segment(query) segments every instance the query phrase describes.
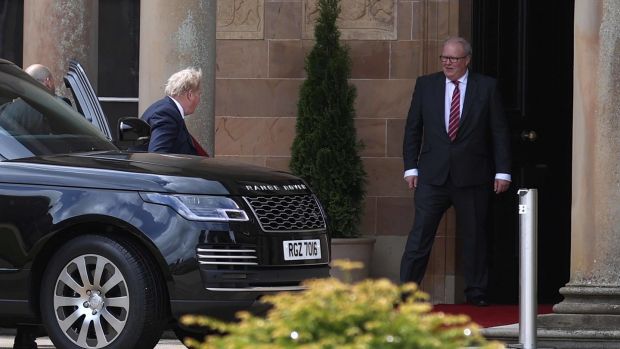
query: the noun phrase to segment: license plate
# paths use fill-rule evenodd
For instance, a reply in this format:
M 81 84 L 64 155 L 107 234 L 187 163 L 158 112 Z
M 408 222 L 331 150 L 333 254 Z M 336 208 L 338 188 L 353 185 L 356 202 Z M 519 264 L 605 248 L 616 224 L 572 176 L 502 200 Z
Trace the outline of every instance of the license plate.
M 321 248 L 319 239 L 313 239 L 311 240 L 295 240 L 283 241 L 284 260 L 296 260 L 321 259 Z

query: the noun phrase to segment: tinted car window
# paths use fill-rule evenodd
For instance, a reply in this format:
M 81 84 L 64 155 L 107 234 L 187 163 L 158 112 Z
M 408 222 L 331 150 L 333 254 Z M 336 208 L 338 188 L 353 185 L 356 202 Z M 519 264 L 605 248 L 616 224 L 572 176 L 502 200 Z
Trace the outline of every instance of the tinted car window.
M 37 156 L 86 152 L 117 149 L 100 132 L 67 104 L 63 101 L 32 84 L 22 83 L 22 86 L 0 86 L 0 152 L 6 159 L 16 159 Z

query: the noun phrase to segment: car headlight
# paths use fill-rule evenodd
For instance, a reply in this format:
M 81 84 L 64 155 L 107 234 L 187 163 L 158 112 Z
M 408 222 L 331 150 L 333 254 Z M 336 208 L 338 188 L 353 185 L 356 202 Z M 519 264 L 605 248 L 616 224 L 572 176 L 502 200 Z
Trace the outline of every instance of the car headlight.
M 198 221 L 249 221 L 248 217 L 245 211 L 240 208 L 235 201 L 227 197 L 199 195 L 168 194 L 140 192 L 141 198 L 146 202 L 169 206 L 186 219 Z

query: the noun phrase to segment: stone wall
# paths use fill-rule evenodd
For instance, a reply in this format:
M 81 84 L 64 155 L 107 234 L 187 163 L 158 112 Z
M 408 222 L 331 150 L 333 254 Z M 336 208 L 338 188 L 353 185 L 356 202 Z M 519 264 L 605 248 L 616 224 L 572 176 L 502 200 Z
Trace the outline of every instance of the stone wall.
M 353 63 L 351 83 L 357 87 L 356 124 L 358 136 L 365 144 L 362 156 L 369 177 L 362 228 L 363 235 L 377 237 L 371 270 L 371 276 L 397 280 L 401 253 L 413 218 L 412 195 L 403 181 L 402 148 L 403 129 L 416 77 L 440 69 L 439 57 L 441 42 L 448 36 L 458 34 L 459 0 L 425 0 L 415 1 L 393 0 L 343 0 L 340 26 L 345 43 L 349 46 Z M 304 60 L 312 45 L 312 22 L 315 17 L 315 4 L 309 0 L 254 0 L 241 3 L 236 0 L 218 0 L 218 13 L 215 121 L 215 156 L 286 170 L 290 159 L 290 148 L 295 134 L 296 106 L 299 90 L 304 78 Z M 436 302 L 454 302 L 461 292 L 455 292 L 455 258 L 454 214 L 450 211 L 441 223 L 423 287 Z

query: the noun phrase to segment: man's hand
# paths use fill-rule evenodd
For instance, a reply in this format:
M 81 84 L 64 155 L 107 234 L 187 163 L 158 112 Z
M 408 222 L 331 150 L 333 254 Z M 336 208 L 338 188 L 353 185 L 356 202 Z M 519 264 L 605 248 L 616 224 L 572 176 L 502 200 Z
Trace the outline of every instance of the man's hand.
M 413 189 L 418 187 L 417 186 L 418 176 L 408 176 L 404 178 L 406 179 L 405 180 L 408 184 L 409 189 Z
M 506 180 L 499 179 L 495 179 L 494 186 L 494 192 L 497 194 L 499 194 L 506 191 L 509 187 L 511 182 Z

